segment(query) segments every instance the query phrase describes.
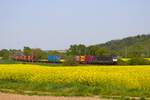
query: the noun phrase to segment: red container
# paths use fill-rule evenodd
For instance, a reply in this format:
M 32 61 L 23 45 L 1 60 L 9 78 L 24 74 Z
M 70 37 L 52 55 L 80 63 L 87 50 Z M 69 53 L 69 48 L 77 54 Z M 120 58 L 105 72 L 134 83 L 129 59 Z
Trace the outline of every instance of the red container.
M 88 63 L 90 63 L 90 56 L 86 56 L 85 58 L 85 62 Z
M 34 57 L 32 56 L 30 56 L 31 61 L 34 61 Z
M 87 58 L 85 59 L 86 63 L 90 64 L 91 63 L 97 58 L 94 56 L 89 56 L 91 55 L 85 57 Z
M 20 60 L 23 60 L 23 56 L 20 56 Z
M 27 56 L 27 60 L 30 61 L 31 61 L 31 56 Z
M 27 56 L 23 56 L 23 61 L 26 61 L 27 60 Z
M 20 56 L 19 55 L 17 60 L 20 60 Z

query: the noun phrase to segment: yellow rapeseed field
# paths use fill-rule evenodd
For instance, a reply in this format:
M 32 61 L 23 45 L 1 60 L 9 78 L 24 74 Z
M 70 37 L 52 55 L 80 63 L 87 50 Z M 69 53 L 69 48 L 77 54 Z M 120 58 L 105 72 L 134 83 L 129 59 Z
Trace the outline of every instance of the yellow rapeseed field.
M 146 88 L 144 89 L 150 88 L 150 66 L 91 66 L 83 67 L 85 66 L 69 67 L 49 67 L 37 65 L 19 64 L 1 64 L 0 67 L 0 80 L 8 80 L 33 82 L 45 83 L 43 82 L 50 83 L 63 83 L 61 84 L 68 83 L 79 83 L 93 86 L 96 85 L 101 85 L 101 86 L 105 85 L 117 87 L 123 86 L 125 88 L 136 88 L 141 89 Z

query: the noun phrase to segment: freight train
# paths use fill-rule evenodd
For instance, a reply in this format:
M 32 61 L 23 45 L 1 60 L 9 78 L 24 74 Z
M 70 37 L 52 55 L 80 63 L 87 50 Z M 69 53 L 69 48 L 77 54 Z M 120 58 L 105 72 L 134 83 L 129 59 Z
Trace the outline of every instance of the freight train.
M 82 64 L 117 64 L 117 62 L 118 58 L 115 56 L 95 56 L 87 55 L 85 56 L 81 55 L 79 56 L 74 56 L 74 60 Z M 65 59 L 63 57 L 56 55 L 49 55 L 46 60 L 39 60 L 34 56 L 29 56 L 19 55 L 15 55 L 17 56 L 13 56 L 13 60 L 19 61 L 34 62 L 41 62 L 56 63 L 61 63 L 65 62 Z

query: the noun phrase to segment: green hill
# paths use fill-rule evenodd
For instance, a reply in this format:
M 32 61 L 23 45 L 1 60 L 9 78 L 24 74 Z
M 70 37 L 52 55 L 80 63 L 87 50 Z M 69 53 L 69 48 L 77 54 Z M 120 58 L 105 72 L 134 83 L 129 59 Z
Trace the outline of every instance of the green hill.
M 150 34 L 146 35 L 140 35 L 132 37 L 128 37 L 123 39 L 117 40 L 112 40 L 103 44 L 94 45 L 97 47 L 101 47 L 108 48 L 112 54 L 116 54 L 120 56 L 127 57 L 133 57 L 137 56 L 150 57 Z

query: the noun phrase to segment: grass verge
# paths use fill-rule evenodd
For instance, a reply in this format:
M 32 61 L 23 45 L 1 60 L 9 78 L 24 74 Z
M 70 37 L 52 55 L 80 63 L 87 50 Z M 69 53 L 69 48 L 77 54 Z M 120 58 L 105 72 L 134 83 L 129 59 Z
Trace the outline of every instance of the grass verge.
M 10 93 L 25 94 L 29 95 L 50 96 L 92 96 L 97 96 L 101 98 L 107 98 L 123 100 L 146 100 L 146 98 L 148 98 L 150 94 L 149 91 L 135 90 L 118 89 L 107 87 L 109 88 L 98 86 L 90 86 L 76 83 L 68 84 L 61 84 L 43 83 L 36 83 L 30 82 L 16 81 L 0 80 L 0 90 L 1 92 Z

